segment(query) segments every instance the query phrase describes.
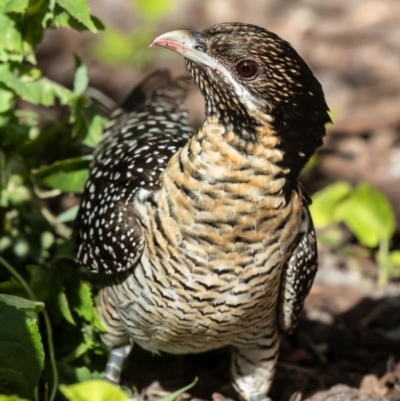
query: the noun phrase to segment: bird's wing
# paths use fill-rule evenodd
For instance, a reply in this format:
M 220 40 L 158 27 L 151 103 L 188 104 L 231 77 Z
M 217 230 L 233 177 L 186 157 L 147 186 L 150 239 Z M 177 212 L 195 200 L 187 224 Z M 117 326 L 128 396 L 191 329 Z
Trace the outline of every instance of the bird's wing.
M 90 271 L 111 274 L 129 269 L 136 263 L 142 252 L 144 244 L 141 227 L 135 213 L 134 202 L 140 190 L 145 189 L 150 192 L 155 191 L 159 188 L 159 175 L 165 168 L 170 158 L 193 135 L 193 129 L 187 124 L 187 112 L 181 107 L 187 92 L 189 81 L 185 76 L 172 81 L 168 71 L 158 71 L 145 79 L 129 96 L 119 109 L 115 111 L 94 154 L 76 222 L 77 259 Z
M 311 217 L 309 212 L 307 199 L 303 197 L 302 220 L 302 225 L 301 230 L 296 240 L 291 256 L 284 266 L 282 277 L 280 292 L 280 299 L 278 315 L 279 315 L 279 324 L 281 329 L 290 333 L 296 327 L 298 319 L 302 310 L 305 299 L 311 288 L 316 273 L 318 268 L 318 257 L 316 237 Z

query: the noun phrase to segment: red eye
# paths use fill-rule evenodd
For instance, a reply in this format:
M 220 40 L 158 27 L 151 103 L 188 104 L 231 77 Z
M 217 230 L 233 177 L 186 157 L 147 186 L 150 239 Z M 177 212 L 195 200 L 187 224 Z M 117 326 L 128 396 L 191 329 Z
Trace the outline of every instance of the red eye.
M 247 60 L 243 60 L 245 61 L 241 61 L 236 67 L 236 70 L 239 76 L 243 78 L 248 79 L 252 78 L 256 76 L 259 70 L 258 65 L 253 61 Z

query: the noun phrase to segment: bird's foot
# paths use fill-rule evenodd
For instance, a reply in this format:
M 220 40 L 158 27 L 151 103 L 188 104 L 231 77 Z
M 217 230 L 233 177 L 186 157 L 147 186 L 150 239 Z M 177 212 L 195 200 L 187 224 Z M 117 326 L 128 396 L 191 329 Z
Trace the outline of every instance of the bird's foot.
M 129 354 L 131 349 L 131 344 L 125 346 L 117 348 L 112 349 L 107 363 L 103 377 L 104 380 L 109 382 L 115 384 L 119 385 L 120 381 L 123 364 L 126 358 Z
M 266 394 L 259 392 L 254 392 L 250 394 L 250 398 L 249 401 L 271 401 L 273 400 L 266 395 Z

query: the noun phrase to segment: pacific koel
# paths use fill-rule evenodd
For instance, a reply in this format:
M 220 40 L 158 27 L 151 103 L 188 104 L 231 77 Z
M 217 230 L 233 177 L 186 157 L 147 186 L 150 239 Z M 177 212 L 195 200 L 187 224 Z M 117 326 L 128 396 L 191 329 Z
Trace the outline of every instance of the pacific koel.
M 316 239 L 306 197 L 298 181 L 299 173 L 322 141 L 329 115 L 321 86 L 306 64 L 289 43 L 263 28 L 243 23 L 221 23 L 202 32 L 182 31 L 168 32 L 155 39 L 152 44 L 171 49 L 184 57 L 190 75 L 204 97 L 206 118 L 198 132 L 189 126 L 183 104 L 189 83 L 187 77 L 171 78 L 167 71 L 157 71 L 142 81 L 121 107 L 112 114 L 102 140 L 95 151 L 76 224 L 78 260 L 91 271 L 104 274 L 104 285 L 99 294 L 98 311 L 108 331 L 101 338 L 111 352 L 105 375 L 108 380 L 119 382 L 123 362 L 134 343 L 153 352 L 162 351 L 177 354 L 196 353 L 228 345 L 232 346 L 231 376 L 233 386 L 245 401 L 265 400 L 275 372 L 279 345 L 279 330 L 290 331 L 294 329 L 317 270 Z

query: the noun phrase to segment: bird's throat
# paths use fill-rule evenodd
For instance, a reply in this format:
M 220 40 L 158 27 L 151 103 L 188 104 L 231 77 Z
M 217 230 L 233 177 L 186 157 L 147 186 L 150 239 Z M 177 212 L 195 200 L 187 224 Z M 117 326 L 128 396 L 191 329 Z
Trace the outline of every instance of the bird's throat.
M 279 165 L 283 158 L 283 154 L 277 147 L 279 139 L 266 128 L 257 142 L 240 138 L 226 127 L 214 121 L 207 119 L 202 127 L 181 150 L 176 153 L 171 159 L 162 179 L 165 185 L 169 179 L 174 180 L 174 185 L 190 189 L 192 197 L 196 197 L 195 192 L 210 193 L 217 203 L 228 196 L 232 199 L 245 198 L 253 202 L 255 208 L 259 203 L 264 204 L 265 197 L 276 198 L 271 204 L 272 209 L 284 202 L 286 188 L 288 187 L 286 175 L 288 171 Z

